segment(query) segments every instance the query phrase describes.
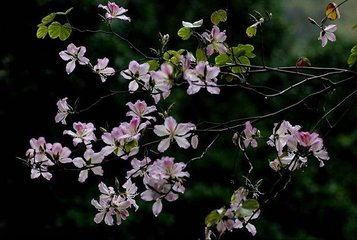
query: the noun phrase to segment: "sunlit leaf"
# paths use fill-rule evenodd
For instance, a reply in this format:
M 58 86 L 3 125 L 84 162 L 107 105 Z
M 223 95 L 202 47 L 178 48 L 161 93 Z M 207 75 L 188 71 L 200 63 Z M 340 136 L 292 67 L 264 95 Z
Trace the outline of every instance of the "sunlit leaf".
M 179 29 L 178 32 L 178 36 L 180 36 L 183 40 L 187 40 L 191 37 L 192 33 L 192 30 L 191 29 L 186 27 L 183 27 Z
M 46 26 L 42 24 L 41 26 L 41 23 L 38 27 L 36 34 L 37 38 L 42 39 L 44 39 L 48 32 L 48 30 L 47 26 Z
M 204 48 L 198 48 L 196 51 L 196 56 L 197 62 L 202 61 L 206 61 L 207 59 L 206 53 Z
M 326 9 L 325 13 L 326 17 L 330 20 L 335 20 L 340 18 L 340 14 L 336 3 L 332 2 L 333 3 L 329 3 L 326 7 Z
M 213 210 L 206 216 L 205 221 L 206 226 L 209 227 L 215 225 L 218 221 L 222 219 L 222 215 L 224 215 L 224 211 L 221 211 L 216 209 L 214 210 Z
M 41 22 L 45 25 L 46 25 L 51 22 L 52 22 L 56 15 L 57 14 L 53 12 L 51 13 L 43 18 L 42 18 Z
M 156 60 L 150 60 L 147 62 L 150 66 L 149 70 L 152 71 L 156 71 L 159 67 L 159 62 Z
M 225 10 L 221 9 L 216 11 L 211 14 L 211 18 L 210 18 L 212 23 L 215 25 L 217 25 L 221 22 L 226 22 L 227 20 L 227 12 Z
M 215 57 L 215 61 L 216 65 L 221 66 L 225 64 L 229 61 L 229 56 L 228 58 L 227 54 L 221 54 Z
M 257 29 L 257 27 L 255 26 L 250 26 L 246 29 L 246 33 L 248 37 L 252 37 L 256 35 Z
M 72 32 L 72 28 L 70 24 L 69 23 L 65 23 L 64 26 L 63 24 L 60 30 L 59 39 L 63 41 L 67 39 L 68 39 Z
M 50 38 L 54 39 L 58 37 L 59 37 L 61 30 L 62 26 L 59 22 L 55 21 L 56 22 L 53 22 L 49 25 L 48 30 L 48 31 Z
M 260 206 L 258 201 L 255 199 L 247 199 L 247 200 L 243 202 L 242 207 L 242 208 L 250 210 L 254 210 L 253 211 L 259 208 L 259 206 Z
M 349 67 L 351 67 L 356 63 L 357 59 L 357 54 L 352 54 L 348 57 L 347 61 L 347 65 L 348 63 Z

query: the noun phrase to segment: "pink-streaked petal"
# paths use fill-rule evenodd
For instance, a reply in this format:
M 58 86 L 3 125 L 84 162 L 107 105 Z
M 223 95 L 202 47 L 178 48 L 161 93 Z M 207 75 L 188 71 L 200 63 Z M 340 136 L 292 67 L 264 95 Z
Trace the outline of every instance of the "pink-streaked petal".
M 103 176 L 104 171 L 103 170 L 101 166 L 96 166 L 98 167 L 91 168 L 92 172 L 96 175 Z
M 72 60 L 66 64 L 66 70 L 67 74 L 68 74 L 72 73 L 75 68 L 76 64 L 75 66 L 75 60 Z
M 165 119 L 165 123 L 164 124 L 168 131 L 171 132 L 175 131 L 175 129 L 177 125 L 177 124 L 176 120 L 172 117 L 170 117 L 172 116 L 168 117 Z
M 109 212 L 108 211 L 105 215 L 104 221 L 107 225 L 111 226 L 114 225 L 113 220 L 113 218 Z
M 105 211 L 100 211 L 102 212 L 97 213 L 94 218 L 94 222 L 98 224 L 103 221 L 105 215 Z
M 186 138 L 182 137 L 175 136 L 174 138 L 176 141 L 179 147 L 186 149 L 190 147 L 190 143 L 189 142 Z
M 129 83 L 129 88 L 128 86 L 129 91 L 134 92 L 139 88 L 139 87 L 138 83 L 134 80 Z
M 78 181 L 82 183 L 88 178 L 88 170 L 82 170 L 79 175 Z
M 145 201 L 152 201 L 153 199 L 153 195 L 151 190 L 144 190 L 146 191 L 142 192 L 140 196 L 142 200 L 143 199 Z
M 156 135 L 160 137 L 169 135 L 170 134 L 164 125 L 156 125 L 155 127 L 154 125 L 154 130 L 153 130 Z
M 62 59 L 65 61 L 68 61 L 72 59 L 72 56 L 70 55 L 65 51 L 61 51 L 59 54 L 59 55 L 61 58 Z
M 195 135 L 193 137 L 192 135 L 191 141 L 191 145 L 193 149 L 196 149 L 198 147 L 199 139 L 198 141 L 198 137 L 199 136 Z
M 163 152 L 165 151 L 169 148 L 170 144 L 170 138 L 164 138 L 166 139 L 161 140 L 158 146 L 158 151 Z
M 81 168 L 85 166 L 86 164 L 86 163 L 81 157 L 77 157 L 72 160 L 72 161 L 74 165 L 78 168 Z
M 255 226 L 250 223 L 247 223 L 246 228 L 252 235 L 253 236 L 257 235 L 256 234 L 256 230 Z
M 153 205 L 152 208 L 153 213 L 156 218 L 160 213 L 162 210 L 162 203 L 161 199 L 157 199 Z
M 326 32 L 325 34 L 325 38 L 326 36 L 328 40 L 333 42 L 336 41 L 336 37 L 333 33 L 329 32 Z

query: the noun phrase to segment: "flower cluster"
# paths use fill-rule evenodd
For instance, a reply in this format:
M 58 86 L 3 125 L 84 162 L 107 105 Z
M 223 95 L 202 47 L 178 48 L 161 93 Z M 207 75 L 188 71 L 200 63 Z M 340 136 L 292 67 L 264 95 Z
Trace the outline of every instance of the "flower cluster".
M 135 199 L 138 195 L 143 201 L 152 202 L 153 216 L 157 216 L 162 212 L 164 201 L 171 202 L 177 200 L 185 191 L 185 181 L 191 176 L 186 168 L 189 158 L 179 162 L 168 154 L 169 147 L 179 147 L 179 149 L 198 149 L 198 133 L 208 129 L 196 129 L 201 125 L 188 122 L 180 122 L 178 117 L 174 118 L 175 114 L 169 111 L 172 105 L 167 109 L 162 110 L 171 93 L 182 85 L 188 96 L 198 94 L 201 89 L 206 89 L 208 93 L 215 95 L 220 94 L 225 85 L 220 83 L 226 74 L 230 78 L 242 76 L 248 71 L 249 59 L 255 57 L 253 46 L 240 44 L 236 47 L 230 47 L 226 42 L 226 31 L 219 28 L 218 23 L 225 20 L 223 9 L 218 20 L 214 19 L 212 29 L 200 33 L 195 31 L 203 25 L 203 19 L 192 23 L 183 21 L 184 30 L 180 33 L 186 39 L 193 35 L 200 41 L 195 55 L 189 50 L 164 50 L 169 38 L 166 34 L 162 39 L 162 49 L 156 52 L 159 57 L 148 60 L 133 60 L 122 70 L 118 71 L 109 66 L 109 59 L 105 57 L 97 59 L 97 64 L 93 65 L 85 56 L 86 46 L 78 47 L 71 42 L 59 55 L 66 63 L 66 72 L 71 75 L 77 64 L 85 65 L 100 78 L 103 84 L 108 78 L 117 74 L 128 84 L 125 88 L 130 96 L 134 97 L 140 92 L 140 98 L 125 104 L 129 109 L 124 116 L 130 118 L 119 122 L 113 127 L 107 129 L 90 122 L 74 121 L 71 130 L 67 129 L 63 131 L 63 135 L 69 136 L 73 146 L 73 150 L 58 143 L 46 143 L 44 137 L 30 139 L 31 148 L 27 150 L 25 160 L 31 168 L 31 178 L 43 177 L 49 181 L 52 177 L 52 173 L 56 166 L 68 168 L 70 162 L 72 169 L 79 171 L 78 181 L 84 183 L 92 173 L 99 178 L 103 176 L 105 168 L 103 164 L 112 160 L 121 160 L 129 166 L 125 178 L 125 183 L 120 186 L 117 180 L 115 188 L 100 182 L 98 186 L 100 193 L 99 200 L 92 199 L 91 203 L 98 211 L 94 218 L 94 222 L 110 225 L 120 225 L 129 215 L 130 208 L 139 209 Z M 275 158 L 268 163 L 274 171 L 292 174 L 296 170 L 306 167 L 310 156 L 319 160 L 319 166 L 323 167 L 329 157 L 321 137 L 315 132 L 302 131 L 299 125 L 294 126 L 285 120 L 274 125 L 271 135 L 267 137 L 266 145 L 274 148 Z M 229 206 L 213 210 L 205 219 L 207 228 L 206 239 L 210 239 L 211 229 L 214 228 L 221 236 L 224 232 L 236 229 L 246 229 L 254 236 L 257 231 L 251 221 L 259 216 L 260 212 L 259 198 L 260 194 L 256 187 L 246 181 L 246 186 L 238 188 L 233 194 Z M 209 129 L 218 132 L 243 130 L 234 134 L 234 141 L 248 159 L 248 151 L 250 147 L 257 149 L 259 140 L 263 138 L 257 128 L 252 126 L 252 122 L 243 120 L 245 128 L 230 127 L 228 122 L 226 129 Z M 337 29 L 336 25 L 323 26 L 327 19 L 332 20 L 340 18 L 336 3 L 328 6 L 326 18 L 318 25 L 314 19 L 309 20 L 321 28 L 320 39 L 324 48 L 328 41 L 336 41 L 333 32 Z M 110 1 L 105 5 L 99 4 L 98 7 L 105 10 L 104 21 L 109 24 L 116 19 L 130 22 L 131 18 L 125 15 L 128 10 Z M 66 125 L 68 114 L 79 113 L 67 103 L 68 97 L 58 99 L 55 122 Z M 264 23 L 264 19 L 250 26 L 254 28 Z M 213 141 L 204 151 L 200 158 L 207 152 Z

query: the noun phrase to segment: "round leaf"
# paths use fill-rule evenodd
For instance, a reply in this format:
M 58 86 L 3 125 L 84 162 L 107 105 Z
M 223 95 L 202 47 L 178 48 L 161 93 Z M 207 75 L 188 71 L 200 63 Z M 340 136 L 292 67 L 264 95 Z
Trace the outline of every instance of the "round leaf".
M 50 24 L 48 23 L 52 22 L 56 15 L 57 14 L 53 12 L 51 13 L 43 18 L 42 18 L 41 22 L 45 25 Z
M 251 38 L 252 37 L 256 35 L 257 29 L 256 27 L 249 26 L 246 30 L 246 32 L 247 36 Z
M 221 22 L 226 22 L 227 20 L 227 14 L 225 10 L 221 9 L 217 11 L 216 11 L 211 14 L 211 18 L 210 18 L 212 23 L 215 25 L 217 25 Z
M 255 199 L 247 199 L 247 200 L 243 202 L 242 207 L 242 208 L 254 211 L 255 210 L 259 208 L 259 202 Z
M 183 40 L 187 40 L 191 37 L 192 33 L 192 30 L 191 29 L 186 27 L 181 27 L 183 28 L 180 28 L 178 32 L 178 36 L 180 36 Z
M 70 24 L 68 23 L 66 23 L 62 26 L 61 27 L 59 35 L 59 39 L 63 41 L 67 39 L 68 39 L 72 32 L 72 28 Z
M 207 59 L 206 52 L 205 54 L 205 49 L 201 48 L 198 48 L 196 51 L 196 56 L 197 62 L 202 61 L 206 61 Z
M 59 22 L 55 21 L 56 22 L 53 22 L 49 25 L 48 30 L 48 31 L 50 38 L 54 39 L 58 37 L 59 37 L 61 30 L 62 26 Z
M 37 38 L 42 39 L 40 38 L 44 39 L 47 34 L 48 30 L 47 26 L 46 26 L 42 24 L 41 23 L 38 27 L 36 34 Z
M 225 64 L 229 61 L 229 57 L 225 54 L 222 54 L 218 55 L 215 59 L 215 61 L 216 65 L 221 66 Z
M 209 227 L 215 225 L 220 219 L 221 221 L 222 216 L 222 212 L 221 215 L 217 209 L 215 210 L 213 210 L 206 216 L 205 221 L 206 226 Z

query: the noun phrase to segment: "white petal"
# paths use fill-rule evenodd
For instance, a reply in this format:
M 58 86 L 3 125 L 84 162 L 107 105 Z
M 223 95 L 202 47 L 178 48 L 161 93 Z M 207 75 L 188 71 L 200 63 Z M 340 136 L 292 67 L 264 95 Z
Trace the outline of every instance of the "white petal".
M 153 213 L 156 218 L 160 213 L 162 210 L 162 203 L 161 199 L 157 199 L 153 205 L 152 208 Z
M 163 152 L 169 148 L 170 144 L 170 138 L 166 138 L 162 140 L 161 141 L 158 146 L 158 151 Z

